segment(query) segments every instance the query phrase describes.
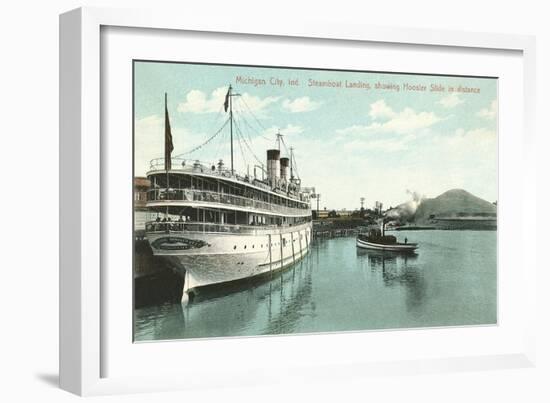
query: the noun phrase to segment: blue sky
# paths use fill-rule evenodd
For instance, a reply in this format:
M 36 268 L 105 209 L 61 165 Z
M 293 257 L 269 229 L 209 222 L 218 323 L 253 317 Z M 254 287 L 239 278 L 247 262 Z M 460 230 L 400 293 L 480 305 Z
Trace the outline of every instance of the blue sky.
M 288 147 L 293 146 L 303 186 L 314 186 L 321 195 L 320 207 L 353 209 L 359 207 L 359 197 L 365 197 L 367 206 L 371 207 L 378 199 L 388 208 L 411 198 L 407 191 L 414 191 L 427 197 L 434 197 L 452 188 L 462 188 L 489 201 L 497 200 L 497 79 L 293 69 L 150 62 L 135 62 L 135 175 L 145 175 L 150 159 L 163 157 L 164 133 L 164 93 L 168 92 L 168 103 L 175 149 L 172 157 L 186 152 L 201 144 L 221 127 L 229 116 L 223 112 L 223 100 L 229 84 L 242 96 L 235 98 L 234 108 L 239 134 L 234 131 L 234 153 L 236 169 L 243 172 L 257 161 L 252 154 L 265 162 L 265 149 L 276 147 L 275 134 L 279 129 Z M 185 158 L 213 162 L 221 158 L 228 164 L 230 160 L 229 126 L 208 144 Z M 445 91 L 431 91 L 433 86 Z M 465 93 L 464 88 L 475 89 Z

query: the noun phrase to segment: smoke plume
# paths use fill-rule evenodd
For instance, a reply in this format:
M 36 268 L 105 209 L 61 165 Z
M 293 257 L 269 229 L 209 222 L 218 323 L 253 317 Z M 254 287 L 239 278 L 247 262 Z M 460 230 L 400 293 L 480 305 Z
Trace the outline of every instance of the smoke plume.
M 395 207 L 385 213 L 386 217 L 398 221 L 406 221 L 413 218 L 418 208 L 422 202 L 426 197 L 420 193 L 416 191 L 412 191 L 407 189 L 406 192 L 411 198 L 410 200 Z

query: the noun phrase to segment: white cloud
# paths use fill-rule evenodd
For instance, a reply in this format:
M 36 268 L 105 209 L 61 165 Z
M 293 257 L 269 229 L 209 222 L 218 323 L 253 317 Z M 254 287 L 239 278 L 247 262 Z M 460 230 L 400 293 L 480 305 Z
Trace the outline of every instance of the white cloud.
M 222 87 L 213 91 L 210 98 L 203 92 L 199 90 L 192 90 L 187 93 L 185 102 L 178 104 L 177 110 L 180 112 L 203 113 L 219 112 L 223 106 L 224 101 L 227 89 Z
M 384 100 L 378 100 L 370 105 L 369 115 L 373 120 L 382 119 L 389 119 L 395 117 L 395 112 L 386 104 Z
M 457 93 L 452 93 L 442 98 L 438 101 L 438 105 L 439 104 L 446 108 L 453 108 L 465 102 L 463 99 L 461 99 Z
M 491 120 L 495 119 L 497 115 L 498 106 L 496 100 L 493 100 L 490 105 L 489 108 L 484 108 L 480 110 L 477 114 L 477 116 Z
M 432 112 L 417 112 L 408 106 L 400 111 L 396 111 L 386 104 L 385 100 L 378 100 L 370 105 L 369 115 L 373 121 L 370 125 L 354 125 L 344 128 L 336 130 L 335 147 L 341 147 L 348 151 L 371 151 L 394 152 L 406 150 L 410 147 L 411 143 L 418 139 L 425 134 L 425 129 L 427 129 L 442 119 Z M 375 136 L 378 134 L 384 134 L 383 137 Z
M 135 132 L 135 144 L 134 165 L 136 175 L 143 175 L 149 170 L 151 158 L 164 158 L 164 116 L 156 115 L 151 115 L 137 120 L 136 119 L 134 128 Z M 205 137 L 205 134 L 196 134 L 184 128 L 171 126 L 174 148 L 172 155 L 173 158 L 178 155 L 191 148 L 191 146 L 202 142 Z
M 264 110 L 268 106 L 278 101 L 280 97 L 269 96 L 263 99 L 259 97 L 251 95 L 247 93 L 242 93 L 241 98 L 249 109 L 253 112 L 260 112 Z
M 221 87 L 214 90 L 209 96 L 202 91 L 198 90 L 192 90 L 187 93 L 185 101 L 178 104 L 177 110 L 180 112 L 201 113 L 215 113 L 223 110 L 223 105 L 227 91 L 227 87 Z M 244 93 L 239 96 L 249 109 L 253 112 L 259 112 L 261 111 L 271 104 L 277 102 L 280 97 L 270 97 L 262 98 L 245 93 Z
M 293 100 L 285 99 L 282 104 L 283 108 L 293 113 L 307 112 L 312 111 L 319 108 L 321 104 L 320 102 L 313 101 L 307 96 L 303 96 L 305 97 L 300 97 Z
M 375 121 L 369 125 L 355 125 L 342 129 L 337 130 L 337 134 L 342 135 L 357 135 L 375 133 L 409 134 L 429 127 L 442 120 L 442 119 L 432 112 L 416 112 L 408 106 L 398 113 L 390 107 L 383 100 L 379 100 L 370 105 L 369 115 L 374 120 L 381 120 L 384 122 Z
M 477 148 L 478 149 L 488 147 L 495 147 L 496 151 L 496 142 L 497 138 L 496 131 L 485 128 L 480 128 L 472 129 L 467 131 L 461 128 L 456 130 L 454 134 L 448 138 L 448 145 L 452 147 L 456 150 L 457 147 Z
M 411 108 L 407 107 L 386 122 L 382 123 L 375 122 L 370 125 L 370 130 L 384 132 L 393 132 L 403 134 L 412 132 L 430 127 L 442 119 L 438 117 L 432 112 L 421 112 L 417 113 Z

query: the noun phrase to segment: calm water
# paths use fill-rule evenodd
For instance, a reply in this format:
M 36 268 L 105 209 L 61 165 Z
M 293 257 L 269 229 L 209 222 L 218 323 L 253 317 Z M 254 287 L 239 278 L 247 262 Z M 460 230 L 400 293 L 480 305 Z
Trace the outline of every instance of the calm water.
M 418 254 L 412 256 L 359 250 L 355 247 L 355 239 L 350 237 L 315 241 L 309 256 L 283 274 L 261 283 L 228 290 L 218 290 L 194 301 L 186 306 L 177 303 L 137 309 L 135 313 L 136 341 L 151 340 L 322 332 L 434 326 L 496 324 L 497 301 L 496 282 L 497 274 L 496 253 L 497 231 L 403 231 L 394 234 L 400 239 L 408 236 L 409 242 L 419 242 Z

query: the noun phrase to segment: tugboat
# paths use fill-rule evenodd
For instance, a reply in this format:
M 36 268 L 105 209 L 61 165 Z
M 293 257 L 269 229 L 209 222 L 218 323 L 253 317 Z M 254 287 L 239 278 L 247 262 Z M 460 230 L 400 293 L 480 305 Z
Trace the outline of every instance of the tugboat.
M 392 235 L 385 235 L 384 227 L 385 225 L 383 222 L 380 229 L 372 229 L 367 233 L 359 233 L 356 239 L 356 246 L 359 248 L 383 251 L 410 253 L 414 252 L 418 247 L 418 243 L 408 243 L 406 237 L 404 243 L 397 242 L 397 238 Z

